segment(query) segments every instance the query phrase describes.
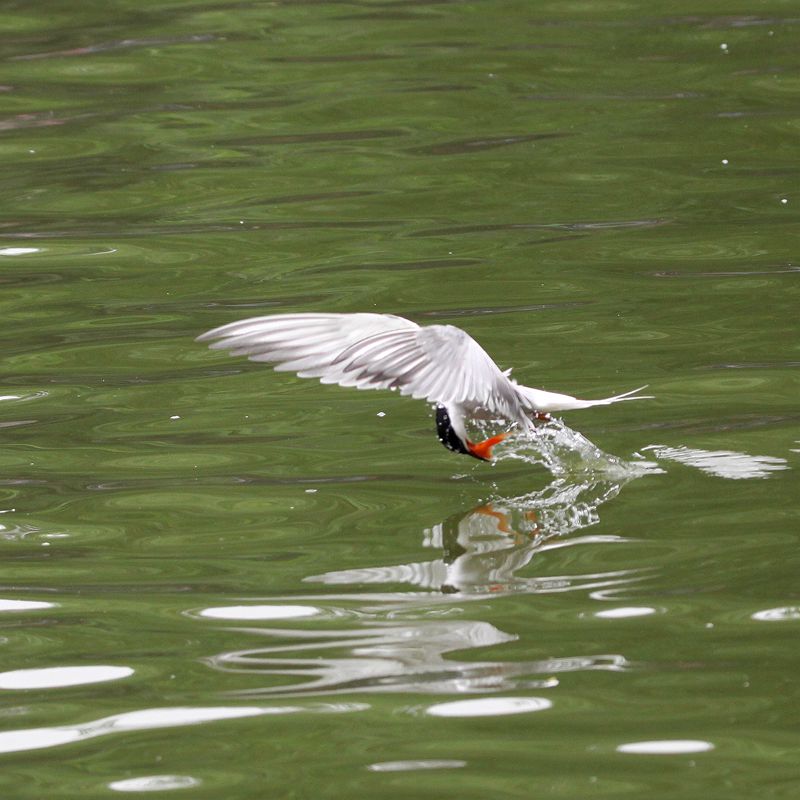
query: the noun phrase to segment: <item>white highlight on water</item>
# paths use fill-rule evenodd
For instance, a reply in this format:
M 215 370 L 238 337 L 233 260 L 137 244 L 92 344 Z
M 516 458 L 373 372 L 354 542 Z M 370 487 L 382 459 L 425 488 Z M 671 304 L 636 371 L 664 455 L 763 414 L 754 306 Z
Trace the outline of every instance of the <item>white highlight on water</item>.
M 660 755 L 675 755 L 705 752 L 715 749 L 714 743 L 702 740 L 652 740 L 626 743 L 619 745 L 616 749 L 619 753 Z
M 0 248 L 0 256 L 14 256 L 31 254 L 40 252 L 40 248 L 20 247 L 7 247 L 3 248 Z
M 190 776 L 172 775 L 151 775 L 115 781 L 108 784 L 108 788 L 121 792 L 145 792 L 162 791 L 196 787 L 200 785 L 201 781 Z
M 247 605 L 207 608 L 199 612 L 200 616 L 218 619 L 237 620 L 266 620 L 289 619 L 313 616 L 319 614 L 320 610 L 314 606 L 296 605 L 274 605 Z
M 548 709 L 552 707 L 552 703 L 549 699 L 538 697 L 496 697 L 456 701 L 432 705 L 425 710 L 427 714 L 440 717 L 473 717 L 496 716 L 534 712 Z
M 401 761 L 379 762 L 371 764 L 366 768 L 370 771 L 377 772 L 399 772 L 438 769 L 452 769 L 465 767 L 468 762 L 461 760 L 429 759 L 427 760 L 415 760 Z
M 800 607 L 796 606 L 783 607 L 768 609 L 756 612 L 751 615 L 752 619 L 758 621 L 774 622 L 783 621 L 795 621 L 800 620 Z
M 134 674 L 134 670 L 130 667 L 102 665 L 92 665 L 90 666 L 70 666 L 60 667 L 24 669 L 9 671 L 0 673 L 0 689 L 9 690 L 21 690 L 51 688 L 57 688 L 110 681 L 128 677 Z
M 117 733 L 205 724 L 217 721 L 259 716 L 293 714 L 302 712 L 311 713 L 347 713 L 367 710 L 369 706 L 363 703 L 322 704 L 310 706 L 227 706 L 205 707 L 170 707 L 152 708 L 123 713 L 70 725 L 0 731 L 0 753 L 22 752 L 47 748 Z
M 599 618 L 610 619 L 632 618 L 651 615 L 657 613 L 657 609 L 650 607 L 620 607 L 596 612 L 594 616 Z
M 21 611 L 38 610 L 55 607 L 58 604 L 44 601 L 32 601 L 22 600 L 4 599 L 0 598 L 0 612 L 14 612 Z M 1 525 L 0 529 L 4 529 Z

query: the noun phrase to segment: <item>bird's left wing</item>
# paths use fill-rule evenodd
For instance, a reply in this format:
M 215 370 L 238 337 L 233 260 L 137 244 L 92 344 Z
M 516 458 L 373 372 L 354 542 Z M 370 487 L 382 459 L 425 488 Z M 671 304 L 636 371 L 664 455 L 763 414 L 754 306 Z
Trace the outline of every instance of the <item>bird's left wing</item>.
M 341 364 L 335 363 L 341 353 L 360 341 L 383 334 L 393 334 L 420 330 L 416 324 L 400 316 L 366 313 L 346 314 L 336 313 L 300 313 L 296 314 L 281 314 L 245 319 L 218 327 L 197 337 L 197 341 L 212 341 L 211 349 L 228 349 L 231 355 L 248 357 L 252 361 L 275 363 L 277 371 L 295 371 L 301 377 L 319 377 L 325 382 L 338 382 L 346 377 Z
M 246 356 L 251 360 L 275 363 L 278 371 L 294 371 L 301 377 L 317 377 L 321 382 L 366 389 L 396 389 L 402 394 L 436 403 L 458 403 L 482 407 L 515 420 L 521 415 L 519 396 L 512 384 L 475 340 L 459 328 L 448 325 L 419 326 L 403 317 L 370 313 L 348 314 L 308 314 L 275 315 L 248 319 L 222 326 L 199 336 L 198 341 L 216 340 L 210 347 L 229 350 L 232 355 Z

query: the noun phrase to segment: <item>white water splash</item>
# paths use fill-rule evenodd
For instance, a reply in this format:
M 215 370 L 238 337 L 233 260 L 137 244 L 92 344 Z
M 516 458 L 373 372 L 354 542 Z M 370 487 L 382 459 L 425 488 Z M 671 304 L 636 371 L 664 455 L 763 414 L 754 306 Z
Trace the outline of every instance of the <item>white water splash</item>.
M 658 474 L 666 471 L 658 462 L 670 461 L 690 466 L 715 477 L 733 480 L 769 478 L 773 472 L 791 469 L 786 459 L 772 456 L 756 455 L 729 450 L 707 450 L 679 445 L 673 447 L 655 444 L 644 446 L 635 454 L 636 460 L 631 461 L 605 452 L 580 433 L 570 428 L 559 419 L 552 419 L 528 434 L 520 432 L 512 435 L 496 446 L 494 454 L 497 461 L 519 460 L 529 464 L 543 466 L 557 478 L 575 476 L 592 476 L 623 482 L 649 474 Z M 500 422 L 496 421 L 487 425 L 477 424 L 478 436 L 488 437 Z M 650 455 L 656 460 L 647 460 L 641 453 Z
M 605 452 L 580 433 L 571 429 L 559 419 L 552 419 L 528 435 L 522 434 L 511 436 L 495 449 L 497 460 L 518 460 L 531 464 L 543 466 L 556 477 L 578 473 L 600 473 L 606 477 L 623 481 L 644 475 L 664 472 L 656 463 L 644 460 L 629 461 Z

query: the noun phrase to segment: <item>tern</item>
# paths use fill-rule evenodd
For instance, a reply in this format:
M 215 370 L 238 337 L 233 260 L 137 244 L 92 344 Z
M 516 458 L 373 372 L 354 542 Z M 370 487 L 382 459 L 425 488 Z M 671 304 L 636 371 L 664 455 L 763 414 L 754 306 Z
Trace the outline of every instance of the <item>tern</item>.
M 200 335 L 196 341 L 211 342 L 210 348 L 229 350 L 232 356 L 247 356 L 251 361 L 275 363 L 275 371 L 291 371 L 304 378 L 318 378 L 321 383 L 361 389 L 388 389 L 435 404 L 438 440 L 450 450 L 485 461 L 492 460 L 492 448 L 508 435 L 508 431 L 476 443 L 467 438 L 468 420 L 501 418 L 532 432 L 535 420 L 550 420 L 550 412 L 588 408 L 647 397 L 638 394 L 644 387 L 604 399 L 586 400 L 521 385 L 510 377 L 511 370 L 502 371 L 487 353 L 469 334 L 455 326 L 437 324 L 422 326 L 397 315 L 370 313 L 295 313 L 255 317 L 223 325 Z

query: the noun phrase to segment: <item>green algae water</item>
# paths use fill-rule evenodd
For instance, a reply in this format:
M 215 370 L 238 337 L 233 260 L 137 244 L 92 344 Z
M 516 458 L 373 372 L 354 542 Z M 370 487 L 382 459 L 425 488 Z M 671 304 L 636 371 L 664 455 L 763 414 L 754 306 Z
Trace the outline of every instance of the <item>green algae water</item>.
M 652 798 L 656 800 L 795 798 L 798 782 L 798 406 L 798 18 L 793 4 L 595 2 L 199 2 L 4 5 L 0 96 L 0 790 L 5 798 L 117 797 L 127 792 L 202 798 Z M 522 383 L 591 398 L 648 385 L 654 400 L 566 413 L 531 442 L 504 442 L 492 466 L 454 455 L 437 443 L 431 409 L 393 394 L 340 389 L 209 351 L 193 338 L 212 327 L 252 315 L 320 311 L 397 313 L 419 322 L 458 324 Z

